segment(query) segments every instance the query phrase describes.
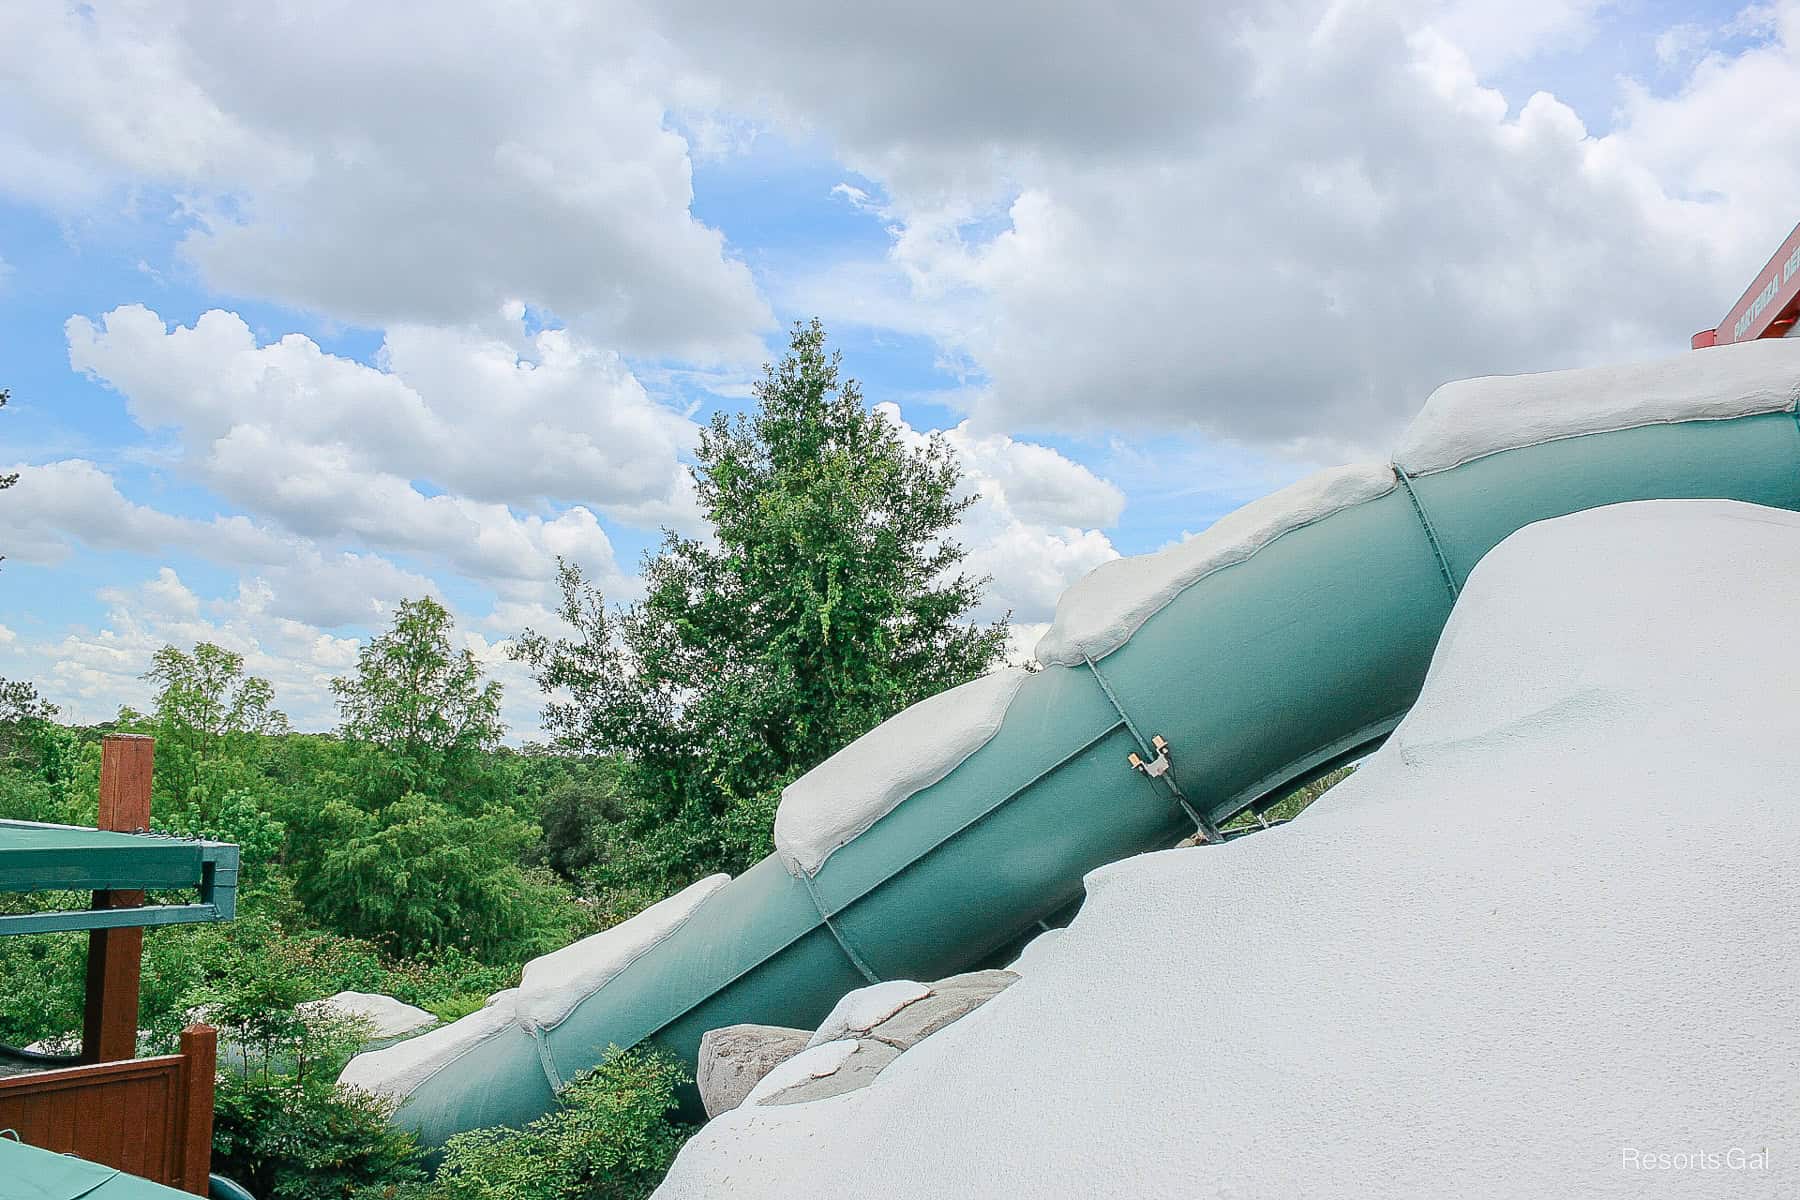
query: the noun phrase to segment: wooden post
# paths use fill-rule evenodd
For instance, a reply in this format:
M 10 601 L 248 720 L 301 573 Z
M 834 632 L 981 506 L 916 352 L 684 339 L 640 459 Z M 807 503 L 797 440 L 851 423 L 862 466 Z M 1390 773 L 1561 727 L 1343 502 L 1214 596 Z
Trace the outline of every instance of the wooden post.
M 196 1024 L 185 1028 L 180 1035 L 180 1053 L 184 1060 L 184 1083 L 180 1143 L 180 1188 L 200 1196 L 208 1195 L 212 1144 L 216 1079 L 217 1033 L 211 1026 Z
M 86 996 L 81 1061 L 91 1063 L 135 1058 L 141 972 L 142 928 L 90 930 L 86 983 Z M 98 825 L 99 829 L 127 832 L 143 831 L 149 826 L 154 748 L 153 738 L 131 735 L 116 735 L 103 738 Z M 142 891 L 102 891 L 94 893 L 93 908 L 133 907 L 143 903 Z

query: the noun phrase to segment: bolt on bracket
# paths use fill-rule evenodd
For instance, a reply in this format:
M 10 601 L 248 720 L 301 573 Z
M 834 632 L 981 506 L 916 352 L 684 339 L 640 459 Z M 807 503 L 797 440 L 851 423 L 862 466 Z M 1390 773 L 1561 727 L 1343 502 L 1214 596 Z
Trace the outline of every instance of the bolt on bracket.
M 1154 735 L 1151 740 L 1152 747 L 1156 752 L 1154 757 L 1147 761 L 1135 752 L 1128 755 L 1128 762 L 1133 769 L 1151 778 L 1160 778 L 1169 770 L 1171 763 L 1171 754 L 1169 745 L 1161 735 Z

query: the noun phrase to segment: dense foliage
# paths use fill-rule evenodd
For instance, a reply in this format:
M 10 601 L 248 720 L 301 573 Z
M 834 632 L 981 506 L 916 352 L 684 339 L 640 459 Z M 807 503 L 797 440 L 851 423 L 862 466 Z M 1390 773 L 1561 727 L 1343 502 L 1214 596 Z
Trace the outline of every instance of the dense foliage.
M 278 959 L 235 972 L 195 992 L 207 1019 L 221 1031 L 225 1064 L 216 1094 L 214 1170 L 235 1180 L 264 1200 L 336 1200 L 366 1188 L 385 1187 L 424 1178 L 413 1137 L 389 1126 L 392 1104 L 335 1084 L 337 1075 L 367 1033 L 355 1021 L 305 1005 L 313 998 L 306 972 Z
M 665 1174 L 685 1136 L 668 1118 L 676 1105 L 676 1087 L 687 1078 L 679 1066 L 667 1058 L 639 1051 L 623 1052 L 614 1047 L 594 1071 L 573 1083 L 561 1096 L 559 1108 L 521 1129 L 483 1129 L 458 1135 L 449 1141 L 435 1180 L 434 1200 L 628 1200 L 649 1194 Z
M 1004 650 L 1005 621 L 982 628 L 966 620 L 987 581 L 956 572 L 965 552 L 950 535 L 973 497 L 960 493 L 958 463 L 940 438 L 911 449 L 890 420 L 865 405 L 855 380 L 840 380 L 840 356 L 826 352 L 825 333 L 816 320 L 793 330 L 789 353 L 756 384 L 757 408 L 734 419 L 718 413 L 701 437 L 693 479 L 713 535 L 708 540 L 669 533 L 645 566 L 645 599 L 613 612 L 574 566 L 562 567 L 563 617 L 576 636 L 558 639 L 528 631 L 516 645 L 548 695 L 545 723 L 567 751 L 623 756 L 631 802 L 619 833 L 638 853 L 596 853 L 620 884 L 666 889 L 713 870 L 740 870 L 767 853 L 775 799 L 781 786 L 895 711 L 990 669 Z
M 964 553 L 949 536 L 967 504 L 950 451 L 939 441 L 910 449 L 887 418 L 867 408 L 816 324 L 795 327 L 790 352 L 758 385 L 756 411 L 704 431 L 693 476 L 714 537 L 668 536 L 645 567 L 645 599 L 613 612 L 573 566 L 562 568 L 566 630 L 522 635 L 517 649 L 545 691 L 554 748 L 505 746 L 499 688 L 457 639 L 451 615 L 432 598 L 405 601 L 334 687 L 340 722 L 332 734 L 292 733 L 272 687 L 233 649 L 208 643 L 159 650 L 145 669 L 156 693 L 148 714 L 125 709 L 102 727 L 70 728 L 31 684 L 0 681 L 0 818 L 93 824 L 102 735 L 115 730 L 157 737 L 152 822 L 158 831 L 236 842 L 244 858 L 237 920 L 146 931 L 141 1018 L 150 1049 L 170 1049 L 182 1026 L 201 1016 L 223 1031 L 216 1162 L 267 1200 L 569 1200 L 646 1195 L 688 1132 L 671 1117 L 681 1068 L 652 1054 L 613 1053 L 528 1129 L 473 1131 L 452 1140 L 434 1174 L 379 1101 L 336 1086 L 337 1073 L 362 1034 L 308 1004 L 343 989 L 384 993 L 455 1020 L 518 980 L 524 961 L 628 916 L 706 871 L 741 868 L 767 853 L 779 787 L 905 705 L 984 672 L 999 657 L 1006 627 L 968 622 L 984 582 L 956 571 Z M 66 1039 L 81 1026 L 84 938 L 71 934 L 0 939 L 0 1043 Z M 6 902 L 80 907 L 88 898 L 39 894 Z
M 333 683 L 341 714 L 340 737 L 349 772 L 334 775 L 315 806 L 288 815 L 298 898 L 322 924 L 410 955 L 458 948 L 484 958 L 523 958 L 555 947 L 577 932 L 578 914 L 562 911 L 562 892 L 544 871 L 528 868 L 529 851 L 542 839 L 536 820 L 540 797 L 521 794 L 516 756 L 501 753 L 500 685 L 485 680 L 470 650 L 452 650 L 450 615 L 436 600 L 403 601 L 391 629 L 362 648 L 355 673 Z

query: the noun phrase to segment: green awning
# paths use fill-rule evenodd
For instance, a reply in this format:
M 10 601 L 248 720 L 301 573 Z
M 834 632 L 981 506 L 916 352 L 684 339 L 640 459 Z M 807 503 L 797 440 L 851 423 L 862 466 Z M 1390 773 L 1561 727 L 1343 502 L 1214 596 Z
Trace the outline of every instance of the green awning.
M 231 919 L 234 915 L 239 855 L 236 845 L 159 835 L 118 833 L 88 828 L 0 820 L 0 892 L 79 891 L 194 891 L 193 902 L 135 907 L 0 915 L 0 934 L 154 925 Z
M 190 1194 L 80 1158 L 54 1153 L 0 1136 L 0 1179 L 5 1179 L 4 1193 L 8 1200 L 195 1200 Z

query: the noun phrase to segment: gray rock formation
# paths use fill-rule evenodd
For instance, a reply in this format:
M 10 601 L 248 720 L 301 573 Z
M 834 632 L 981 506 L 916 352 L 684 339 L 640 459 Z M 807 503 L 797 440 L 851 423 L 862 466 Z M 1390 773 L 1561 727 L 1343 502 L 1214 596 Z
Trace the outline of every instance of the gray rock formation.
M 868 1036 L 893 1046 L 898 1050 L 906 1049 L 979 1007 L 1020 977 L 1009 970 L 994 969 L 956 975 L 934 983 L 926 996 L 905 1006 L 870 1030 Z
M 738 1024 L 708 1031 L 702 1038 L 696 1070 L 696 1083 L 709 1119 L 738 1106 L 769 1071 L 804 1048 L 810 1035 L 806 1030 L 754 1024 Z
M 342 991 L 329 997 L 300 1004 L 296 1010 L 303 1016 L 337 1017 L 356 1020 L 365 1024 L 370 1042 L 389 1042 L 421 1032 L 436 1025 L 438 1021 L 432 1013 L 383 994 L 348 991 Z
M 758 1105 L 787 1105 L 836 1096 L 868 1085 L 905 1050 L 977 1008 L 1020 978 L 1008 970 L 985 970 L 949 977 L 930 985 L 922 994 L 908 1001 L 898 984 L 877 985 L 864 991 L 872 994 L 865 1009 L 888 1014 L 854 1038 L 855 1049 L 834 1068 L 758 1097 Z M 701 1091 L 709 1116 L 741 1103 L 757 1081 L 782 1060 L 808 1044 L 805 1032 L 754 1026 L 737 1026 L 708 1033 L 702 1044 L 700 1065 Z M 720 1058 L 718 1051 L 708 1054 L 708 1039 L 738 1030 L 790 1034 L 799 1040 L 779 1059 L 761 1061 L 754 1077 L 720 1096 L 730 1102 L 716 1109 L 706 1083 L 710 1064 Z M 833 1015 L 842 1026 L 859 1007 L 854 992 L 839 1004 Z M 829 1044 L 845 1046 L 849 1039 Z
M 857 1040 L 855 1049 L 836 1070 L 829 1074 L 808 1079 L 759 1099 L 758 1105 L 786 1105 L 821 1099 L 855 1090 L 868 1085 L 876 1076 L 899 1056 L 901 1050 L 886 1042 L 866 1038 Z

